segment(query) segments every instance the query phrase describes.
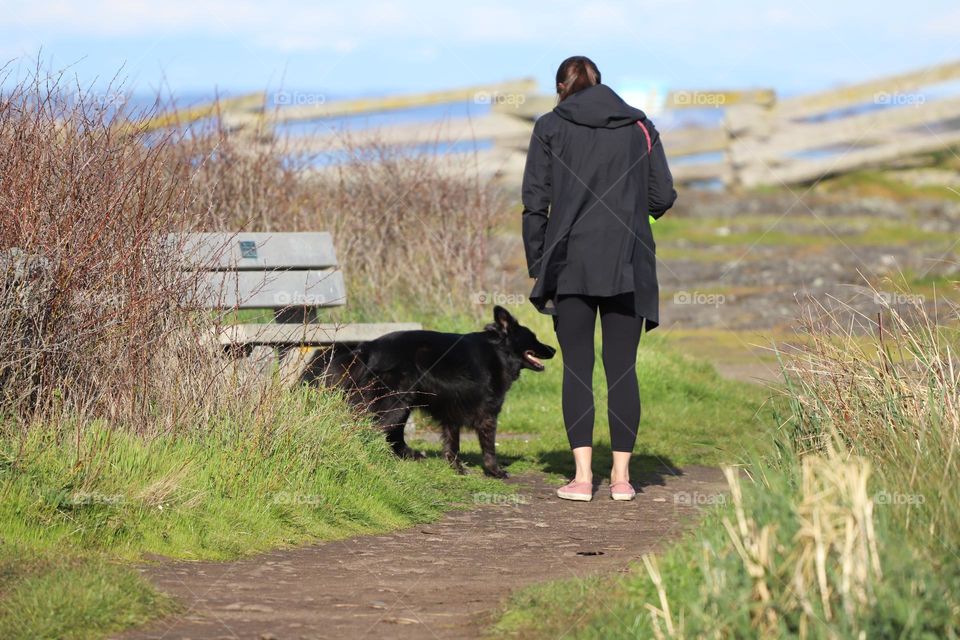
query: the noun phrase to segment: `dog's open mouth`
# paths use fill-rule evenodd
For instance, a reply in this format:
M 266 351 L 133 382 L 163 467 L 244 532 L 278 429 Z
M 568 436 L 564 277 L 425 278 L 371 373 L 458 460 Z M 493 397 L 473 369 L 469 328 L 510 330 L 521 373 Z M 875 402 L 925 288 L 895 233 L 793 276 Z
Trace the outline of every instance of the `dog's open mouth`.
M 535 356 L 533 351 L 528 350 L 523 353 L 523 357 L 527 364 L 533 369 L 537 371 L 543 371 L 545 367 L 544 366 L 540 359 Z

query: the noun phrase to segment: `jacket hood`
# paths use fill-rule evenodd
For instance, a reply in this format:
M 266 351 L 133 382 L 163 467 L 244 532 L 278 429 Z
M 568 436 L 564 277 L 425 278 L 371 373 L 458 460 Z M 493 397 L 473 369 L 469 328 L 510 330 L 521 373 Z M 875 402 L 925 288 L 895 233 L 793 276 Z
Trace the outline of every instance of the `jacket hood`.
M 633 124 L 637 121 L 646 119 L 645 113 L 641 110 L 627 104 L 619 95 L 606 85 L 599 84 L 581 90 L 559 103 L 553 110 L 559 117 L 578 124 L 596 128 L 617 128 Z

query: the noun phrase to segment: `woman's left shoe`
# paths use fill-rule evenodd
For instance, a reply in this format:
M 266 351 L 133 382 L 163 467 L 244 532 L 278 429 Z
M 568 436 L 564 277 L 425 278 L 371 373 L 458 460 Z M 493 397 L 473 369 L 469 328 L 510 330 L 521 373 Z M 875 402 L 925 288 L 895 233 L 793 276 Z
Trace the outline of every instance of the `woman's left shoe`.
M 629 481 L 612 482 L 610 488 L 612 500 L 625 501 L 633 500 L 636 494 L 634 489 Z
M 566 500 L 583 501 L 588 502 L 592 500 L 593 492 L 593 487 L 592 482 L 578 482 L 572 481 L 561 488 L 557 489 L 556 493 L 558 497 Z

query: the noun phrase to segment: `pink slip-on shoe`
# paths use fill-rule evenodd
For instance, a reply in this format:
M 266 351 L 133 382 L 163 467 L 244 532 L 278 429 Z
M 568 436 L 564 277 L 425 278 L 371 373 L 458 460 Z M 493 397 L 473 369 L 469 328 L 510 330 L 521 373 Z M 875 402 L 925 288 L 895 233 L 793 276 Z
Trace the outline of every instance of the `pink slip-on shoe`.
M 617 482 L 611 483 L 610 489 L 612 500 L 627 501 L 634 499 L 636 493 L 629 481 L 619 481 Z
M 578 482 L 572 481 L 566 485 L 557 489 L 556 493 L 559 498 L 577 501 L 590 501 L 593 496 L 593 489 L 592 482 Z

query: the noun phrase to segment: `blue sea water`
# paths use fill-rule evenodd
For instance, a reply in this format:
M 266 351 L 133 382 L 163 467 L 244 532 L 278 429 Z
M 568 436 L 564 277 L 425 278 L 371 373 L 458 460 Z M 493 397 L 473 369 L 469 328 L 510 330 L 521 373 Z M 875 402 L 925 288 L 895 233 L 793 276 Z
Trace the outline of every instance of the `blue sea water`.
M 465 118 L 482 118 L 490 112 L 489 104 L 471 100 L 419 107 L 285 124 L 278 127 L 278 133 L 297 136 L 337 131 L 351 131 L 423 122 L 432 122 Z M 928 101 L 960 93 L 960 82 L 948 82 L 908 94 L 878 95 L 874 99 L 855 106 L 817 115 L 811 122 L 835 119 L 855 114 L 892 108 L 923 104 Z M 708 106 L 703 108 L 659 111 L 653 105 L 633 104 L 642 109 L 646 108 L 655 113 L 654 119 L 661 132 L 691 127 L 698 128 L 710 128 L 721 126 L 725 113 L 723 108 Z M 268 93 L 267 109 L 281 109 L 288 104 L 298 105 L 320 102 L 327 103 L 342 99 L 362 97 L 377 97 L 375 92 L 364 96 L 346 95 L 306 90 L 286 90 L 281 92 Z M 486 150 L 493 146 L 491 140 L 469 140 L 452 143 L 440 143 L 406 146 L 403 152 L 444 154 Z M 182 108 L 210 102 L 216 96 L 212 93 L 192 93 L 178 96 L 176 100 L 165 104 L 164 109 L 173 105 Z M 126 107 L 134 112 L 157 110 L 155 97 L 134 94 L 126 97 Z M 347 158 L 343 153 L 321 153 L 309 160 L 320 165 L 341 162 Z M 681 158 L 678 162 L 708 162 L 720 159 L 720 154 L 707 154 L 703 156 Z M 825 148 L 807 152 L 806 156 L 817 157 L 836 153 L 836 149 Z M 947 123 L 938 126 L 950 129 L 956 128 L 960 123 Z M 228 94 L 220 94 L 220 98 L 233 97 Z

